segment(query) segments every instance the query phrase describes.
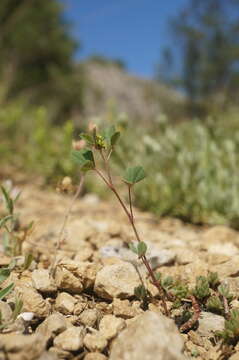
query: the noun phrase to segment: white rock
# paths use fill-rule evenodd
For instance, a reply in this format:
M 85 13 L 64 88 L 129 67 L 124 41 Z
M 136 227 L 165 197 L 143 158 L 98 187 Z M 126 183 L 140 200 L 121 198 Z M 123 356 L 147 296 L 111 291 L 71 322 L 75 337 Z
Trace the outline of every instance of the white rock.
M 183 349 L 183 339 L 173 321 L 158 313 L 147 311 L 142 315 L 141 315 L 124 330 L 123 330 L 113 342 L 109 359 L 112 360 L 156 360 L 182 360 L 186 358 L 182 355 Z
M 199 320 L 199 325 L 197 331 L 197 333 L 201 336 L 206 336 L 204 337 L 213 336 L 216 331 L 222 331 L 224 328 L 225 320 L 223 316 L 218 315 L 208 312 L 201 312 L 201 314 Z
M 22 312 L 24 313 L 20 313 L 17 318 L 21 318 L 26 322 L 27 322 L 31 321 L 34 317 L 34 313 L 32 312 Z
M 23 312 L 30 312 L 34 313 L 36 317 L 43 318 L 48 316 L 50 312 L 50 306 L 43 298 L 34 288 L 27 286 L 16 286 L 16 288 L 14 289 L 16 296 L 21 298 L 23 302 Z
M 130 297 L 134 295 L 134 288 L 140 284 L 139 277 L 133 265 L 129 263 L 125 262 L 118 263 L 120 264 L 109 265 L 102 268 L 97 274 L 95 282 L 94 291 L 97 295 L 103 298 L 107 299 L 111 299 L 115 297 L 122 298 L 126 298 Z

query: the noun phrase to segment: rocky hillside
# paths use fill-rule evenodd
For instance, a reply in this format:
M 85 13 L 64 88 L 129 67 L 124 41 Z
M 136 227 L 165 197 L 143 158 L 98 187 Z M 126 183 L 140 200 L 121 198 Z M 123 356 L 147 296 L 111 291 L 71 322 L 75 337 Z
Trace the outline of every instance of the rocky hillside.
M 100 116 L 113 109 L 127 114 L 132 119 L 148 121 L 163 113 L 172 113 L 172 108 L 176 112 L 178 108 L 183 102 L 183 96 L 178 93 L 155 81 L 134 76 L 130 74 L 123 68 L 113 63 L 100 63 L 93 61 L 89 61 L 83 65 L 85 73 L 85 82 L 86 86 L 85 101 L 85 114 L 87 117 L 92 116 Z
M 33 185 L 19 186 L 22 191 L 17 210 L 20 214 L 20 227 L 32 220 L 35 220 L 34 232 L 23 242 L 23 254 L 32 253 L 35 259 L 27 270 L 23 268 L 23 256 L 18 257 L 16 265 L 9 278 L 0 284 L 0 289 L 14 282 L 14 289 L 0 304 L 1 317 L 0 340 L 0 360 L 47 360 L 67 359 L 74 360 L 137 360 L 186 360 L 190 359 L 205 360 L 238 359 L 238 318 L 238 291 L 239 233 L 222 226 L 203 229 L 186 225 L 177 220 L 166 219 L 159 221 L 149 214 L 136 211 L 137 226 L 142 237 L 148 244 L 148 258 L 154 270 L 161 272 L 168 298 L 169 317 L 163 315 L 164 310 L 156 288 L 148 279 L 139 259 L 128 249 L 128 243 L 134 239 L 132 231 L 123 213 L 119 211 L 117 202 L 105 203 L 89 194 L 76 202 L 64 233 L 64 237 L 57 252 L 56 268 L 54 274 L 50 271 L 56 247 L 66 210 L 72 200 L 69 196 L 43 191 Z M 13 304 L 19 296 L 24 303 L 20 314 L 15 321 L 12 312 Z M 6 268 L 12 260 L 0 248 L 0 268 Z M 142 280 L 147 289 L 146 297 L 135 292 Z M 225 340 L 233 341 L 231 347 L 217 335 L 216 331 L 224 332 Z M 184 283 L 192 290 L 188 294 Z M 234 315 L 233 325 L 228 326 Z M 0 212 L 4 210 L 0 204 Z

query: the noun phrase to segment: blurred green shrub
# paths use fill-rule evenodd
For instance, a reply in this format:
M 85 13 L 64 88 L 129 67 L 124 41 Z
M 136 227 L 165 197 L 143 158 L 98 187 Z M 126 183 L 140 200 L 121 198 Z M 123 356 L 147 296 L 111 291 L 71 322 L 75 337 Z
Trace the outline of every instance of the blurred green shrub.
M 23 103 L 18 101 L 13 101 L 0 107 L 0 151 L 1 155 L 0 160 L 0 165 L 9 165 L 20 170 L 31 172 L 35 174 L 43 175 L 47 182 L 55 181 L 59 175 L 71 175 L 73 172 L 73 166 L 69 158 L 70 151 L 73 134 L 73 126 L 71 121 L 67 121 L 61 126 L 56 126 L 52 125 L 48 117 L 47 110 L 43 107 L 25 107 Z

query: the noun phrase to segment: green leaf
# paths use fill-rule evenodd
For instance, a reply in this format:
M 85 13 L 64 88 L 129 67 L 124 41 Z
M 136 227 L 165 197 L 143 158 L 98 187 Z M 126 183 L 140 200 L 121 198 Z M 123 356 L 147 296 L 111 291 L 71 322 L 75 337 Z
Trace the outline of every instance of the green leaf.
M 4 197 L 4 198 L 6 205 L 7 209 L 11 215 L 13 214 L 14 206 L 13 200 L 11 199 L 8 191 L 2 186 L 1 185 L 1 190 Z
M 14 283 L 12 283 L 7 287 L 5 288 L 0 291 L 0 300 L 2 299 L 11 292 L 14 287 Z
M 162 274 L 159 272 L 155 273 L 154 274 L 154 275 L 157 281 L 161 281 L 162 277 Z
M 144 169 L 140 166 L 134 166 L 136 167 L 131 167 L 127 169 L 123 179 L 127 184 L 132 185 L 133 185 L 138 182 L 144 179 L 146 175 Z
M 9 268 L 2 268 L 0 271 L 0 284 L 4 281 L 9 277 L 10 273 L 11 272 Z
M 9 220 L 13 218 L 13 216 L 11 215 L 7 215 L 9 216 L 6 216 L 0 220 L 0 228 L 4 226 Z
M 143 242 L 139 242 L 137 248 L 138 252 L 138 256 L 141 257 L 145 255 L 147 250 L 147 245 Z
M 81 150 L 73 150 L 71 154 L 73 161 L 77 163 L 80 167 L 81 170 L 85 172 L 89 170 L 91 170 L 95 168 L 95 165 L 93 153 L 91 150 L 83 149 Z
M 109 146 L 113 147 L 116 143 L 118 140 L 120 136 L 120 132 L 116 130 L 115 126 L 113 125 L 105 129 L 105 131 L 103 133 L 104 138 L 106 141 L 108 146 Z
M 93 146 L 95 144 L 94 137 L 92 135 L 85 133 L 81 133 L 80 136 L 81 139 L 85 140 L 87 144 Z
M 25 270 L 27 270 L 30 266 L 33 260 L 33 256 L 32 254 L 29 254 L 25 255 L 25 256 L 23 268 Z
M 129 247 L 131 251 L 138 255 L 138 250 L 133 243 L 129 243 Z
M 22 299 L 18 298 L 15 301 L 15 305 L 14 310 L 12 316 L 13 320 L 15 321 L 18 316 L 21 312 L 23 305 L 23 303 Z

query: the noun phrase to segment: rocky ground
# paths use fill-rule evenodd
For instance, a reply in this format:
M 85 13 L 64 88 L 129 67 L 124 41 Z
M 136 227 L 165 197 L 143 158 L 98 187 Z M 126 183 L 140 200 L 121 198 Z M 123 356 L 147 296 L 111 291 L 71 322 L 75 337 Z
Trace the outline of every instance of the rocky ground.
M 172 302 L 168 301 L 171 319 L 162 315 L 162 305 L 155 288 L 146 277 L 145 271 L 137 257 L 128 248 L 128 243 L 134 239 L 133 233 L 123 213 L 116 202 L 104 203 L 93 195 L 87 195 L 75 202 L 72 213 L 65 229 L 62 243 L 57 253 L 56 268 L 52 277 L 50 271 L 65 214 L 71 200 L 70 196 L 40 189 L 30 184 L 21 187 L 22 193 L 17 206 L 21 223 L 35 222 L 33 234 L 23 243 L 23 253 L 33 253 L 34 260 L 29 269 L 24 271 L 14 270 L 2 286 L 14 282 L 15 286 L 13 292 L 0 302 L 2 321 L 6 322 L 11 316 L 11 301 L 18 296 L 23 300 L 22 314 L 15 321 L 0 331 L 0 360 L 49 360 L 53 359 L 118 360 L 176 360 L 187 359 L 210 360 L 222 359 L 239 360 L 239 350 L 236 345 L 229 352 L 215 336 L 215 331 L 223 330 L 225 321 L 224 317 L 201 309 L 199 321 L 187 333 L 180 333 L 175 322 L 182 309 L 172 309 Z M 216 226 L 209 228 L 198 228 L 184 224 L 178 220 L 166 219 L 159 220 L 147 213 L 136 211 L 137 225 L 142 238 L 148 244 L 150 265 L 162 273 L 187 282 L 190 288 L 194 286 L 197 276 L 206 275 L 210 271 L 218 273 L 220 279 L 229 284 L 230 290 L 234 297 L 230 306 L 239 308 L 238 298 L 239 294 L 239 233 L 223 226 Z M 143 304 L 134 296 L 134 290 L 140 283 L 142 277 L 152 297 L 148 304 Z M 7 266 L 11 259 L 0 249 L 0 267 Z

